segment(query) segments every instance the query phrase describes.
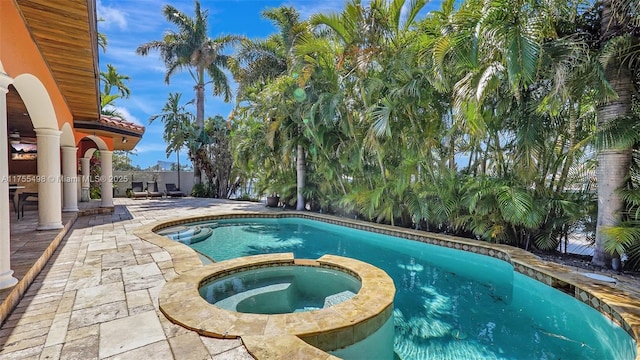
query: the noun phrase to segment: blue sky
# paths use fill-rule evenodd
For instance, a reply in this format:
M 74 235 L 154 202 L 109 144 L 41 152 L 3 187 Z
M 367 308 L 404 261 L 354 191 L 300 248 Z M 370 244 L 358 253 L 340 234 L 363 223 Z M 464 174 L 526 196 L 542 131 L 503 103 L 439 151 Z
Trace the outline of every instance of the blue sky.
M 144 168 L 154 165 L 159 161 L 176 161 L 176 153 L 167 158 L 165 152 L 166 145 L 162 139 L 163 125 L 159 120 L 150 125 L 148 120 L 152 115 L 159 114 L 170 92 L 181 92 L 184 103 L 196 97 L 193 88 L 194 82 L 187 72 L 173 75 L 168 86 L 164 81 L 165 68 L 156 51 L 145 57 L 136 54 L 135 49 L 141 44 L 154 40 L 161 40 L 165 32 L 174 28 L 167 22 L 162 14 L 162 8 L 167 2 L 192 17 L 194 10 L 194 0 L 97 0 L 97 16 L 105 20 L 98 23 L 98 30 L 107 36 L 108 44 L 106 53 L 100 50 L 100 69 L 105 72 L 107 63 L 114 65 L 121 74 L 129 76 L 128 86 L 131 91 L 130 99 L 117 99 L 116 106 L 127 120 L 144 125 L 147 131 L 136 147 L 137 154 L 131 157 L 133 164 Z M 275 31 L 270 22 L 260 16 L 262 9 L 284 5 L 295 7 L 304 19 L 317 12 L 340 12 L 346 0 L 282 0 L 278 1 L 266 0 L 200 0 L 201 8 L 208 10 L 209 36 L 213 38 L 225 34 L 244 35 L 251 38 L 263 38 Z M 205 116 L 213 116 L 219 114 L 226 118 L 231 111 L 234 102 L 226 103 L 219 97 L 213 97 L 208 86 L 205 98 Z M 181 152 L 181 163 L 186 164 L 188 161 L 185 152 Z M 228 54 L 234 50 L 229 48 Z M 191 109 L 195 114 L 195 106 Z

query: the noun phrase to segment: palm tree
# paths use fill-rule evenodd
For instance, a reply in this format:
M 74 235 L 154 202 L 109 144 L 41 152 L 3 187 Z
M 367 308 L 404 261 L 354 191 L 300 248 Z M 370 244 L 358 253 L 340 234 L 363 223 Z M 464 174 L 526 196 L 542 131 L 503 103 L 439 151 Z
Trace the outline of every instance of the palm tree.
M 102 49 L 104 53 L 105 52 L 108 44 L 108 40 L 107 37 L 104 33 L 98 32 L 97 37 L 97 41 L 98 47 Z M 99 23 L 105 21 L 105 19 L 104 18 L 100 18 L 96 21 Z
M 162 109 L 162 113 L 149 117 L 149 124 L 158 119 L 163 122 L 164 126 L 163 138 L 167 144 L 166 151 L 167 158 L 174 152 L 177 152 L 178 164 L 178 188 L 180 188 L 180 169 L 179 154 L 185 143 L 189 134 L 189 128 L 194 115 L 186 110 L 186 106 L 192 104 L 193 100 L 181 105 L 180 102 L 182 93 L 170 93 L 166 102 Z
M 125 82 L 130 80 L 129 76 L 118 73 L 116 67 L 111 64 L 107 64 L 107 72 L 101 71 L 100 74 L 100 81 L 104 84 L 100 94 L 100 113 L 104 115 L 123 118 L 123 116 L 115 107 L 115 101 L 120 98 L 128 98 L 130 95 L 130 91 Z M 98 45 L 105 53 L 108 42 L 106 35 L 99 32 L 98 35 Z M 115 87 L 118 93 L 116 94 L 111 94 L 111 90 Z M 97 21 L 105 21 L 102 18 Z
M 407 218 L 423 221 L 441 230 L 524 246 L 534 244 L 540 248 L 554 249 L 560 234 L 585 217 L 589 197 L 583 180 L 578 193 L 575 181 L 588 169 L 581 164 L 590 159 L 587 145 L 594 128 L 594 104 L 607 100 L 612 91 L 601 79 L 585 31 L 584 18 L 572 25 L 572 20 L 583 15 L 574 4 L 532 3 L 515 0 L 494 2 L 466 1 L 456 10 L 453 1 L 443 1 L 442 10 L 420 22 L 411 17 L 419 12 L 422 1 L 410 2 L 415 11 L 402 0 L 364 2 L 352 0 L 340 14 L 313 16 L 311 22 L 317 26 L 311 34 L 303 34 L 291 49 L 296 55 L 289 58 L 277 36 L 243 49 L 248 59 L 239 73 L 243 115 L 255 125 L 244 129 L 254 135 L 264 131 L 273 145 L 278 138 L 281 146 L 269 157 L 286 153 L 286 160 L 298 144 L 306 148 L 308 180 L 306 196 L 327 196 L 318 202 L 325 205 L 329 199 L 374 220 L 408 224 Z M 284 94 L 302 83 L 307 99 L 297 103 Z M 456 156 L 470 151 L 467 169 L 457 172 Z M 262 127 L 256 126 L 256 118 L 270 120 Z M 290 163 L 287 168 L 268 168 L 292 174 Z
M 178 31 L 168 31 L 162 40 L 155 40 L 141 45 L 136 49 L 136 53 L 143 56 L 148 55 L 151 50 L 157 50 L 167 69 L 165 76 L 165 82 L 169 85 L 170 78 L 178 71 L 188 71 L 195 82 L 196 98 L 196 114 L 195 125 L 200 129 L 204 129 L 204 91 L 206 84 L 212 83 L 214 96 L 222 95 L 227 103 L 231 98 L 231 88 L 227 77 L 223 70 L 227 68 L 229 56 L 221 53 L 225 48 L 239 38 L 232 36 L 224 36 L 212 39 L 207 36 L 207 20 L 208 12 L 201 9 L 199 1 L 195 0 L 195 16 L 191 18 L 171 5 L 164 5 L 163 12 L 166 20 L 176 26 Z M 196 166 L 194 170 L 194 182 L 201 183 L 201 169 Z M 210 80 L 205 82 L 206 75 Z
M 130 91 L 125 82 L 130 80 L 129 76 L 118 73 L 116 67 L 111 64 L 107 64 L 107 72 L 100 72 L 100 78 L 104 88 L 101 91 L 101 114 L 116 117 L 123 118 L 122 114 L 115 109 L 115 101 L 120 98 L 128 98 L 130 94 Z M 115 88 L 118 93 L 114 94 L 110 92 Z
M 214 195 L 218 198 L 228 198 L 234 190 L 234 180 L 232 176 L 233 168 L 233 159 L 230 150 L 231 129 L 230 124 L 220 115 L 208 118 L 206 125 L 206 129 L 209 139 L 209 143 L 207 144 L 209 160 L 213 178 L 215 178 L 215 190 L 218 192 Z
M 601 3 L 599 30 L 599 39 L 601 54 L 604 59 L 603 68 L 604 76 L 617 97 L 605 102 L 598 106 L 598 127 L 603 128 L 622 118 L 629 118 L 632 113 L 632 99 L 635 88 L 633 80 L 637 73 L 637 63 L 632 60 L 638 58 L 637 46 L 640 42 L 638 18 L 640 14 L 636 2 L 628 0 L 617 1 L 611 0 L 606 0 Z M 631 149 L 630 144 L 626 143 L 613 147 L 609 147 L 601 150 L 598 156 L 598 210 L 596 234 L 596 245 L 592 261 L 594 265 L 610 267 L 612 258 L 620 255 L 606 252 L 606 229 L 619 223 L 624 205 L 624 199 L 618 191 L 624 186 L 628 174 L 631 161 Z
M 295 101 L 291 95 L 298 86 L 302 85 L 304 78 L 297 73 L 302 69 L 295 53 L 295 46 L 308 32 L 307 24 L 300 21 L 298 12 L 294 8 L 288 7 L 280 7 L 263 11 L 262 16 L 272 21 L 278 32 L 265 40 L 252 41 L 247 39 L 243 40 L 237 57 L 234 61 L 232 69 L 236 80 L 239 84 L 238 102 L 244 101 L 262 103 L 254 109 L 251 116 L 261 117 L 270 121 L 266 134 L 270 146 L 274 146 L 273 139 L 279 135 L 284 135 L 283 139 L 294 144 L 296 161 L 297 187 L 297 210 L 303 210 L 305 205 L 304 191 L 306 166 L 305 155 L 305 149 L 301 140 L 302 136 L 300 125 L 302 121 L 302 115 L 299 101 Z
M 107 95 L 111 94 L 112 89 L 115 88 L 120 95 L 120 97 L 127 99 L 130 95 L 130 90 L 124 82 L 130 80 L 129 76 L 118 73 L 116 67 L 111 64 L 107 64 L 107 72 L 100 72 L 100 78 L 103 83 L 103 89 L 102 94 Z
M 312 70 L 312 83 L 319 95 L 312 108 L 314 146 L 328 159 L 317 166 L 333 177 L 343 191 L 341 205 L 359 212 L 367 218 L 393 223 L 398 220 L 406 225 L 409 213 L 418 207 L 415 177 L 421 160 L 416 162 L 424 152 L 426 139 L 431 139 L 431 134 L 423 134 L 424 126 L 440 113 L 429 105 L 439 105 L 431 95 L 431 89 L 416 58 L 415 35 L 416 17 L 424 5 L 425 1 L 372 1 L 368 4 L 353 0 L 339 13 L 314 15 L 310 21 L 315 27 L 316 33 L 326 36 L 313 38 L 299 46 Z M 331 165 L 329 158 L 345 160 Z M 332 149 L 341 149 L 345 153 L 334 155 Z M 347 185 L 344 178 L 350 178 Z

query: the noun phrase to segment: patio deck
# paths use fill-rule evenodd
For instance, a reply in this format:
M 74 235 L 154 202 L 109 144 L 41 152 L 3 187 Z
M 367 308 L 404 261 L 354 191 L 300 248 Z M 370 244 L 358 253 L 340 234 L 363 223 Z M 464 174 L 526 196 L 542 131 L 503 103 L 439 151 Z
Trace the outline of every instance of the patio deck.
M 116 198 L 113 213 L 75 217 L 75 213 L 64 213 L 63 220 L 65 225 L 75 221 L 49 260 L 0 328 L 0 359 L 174 359 L 185 358 L 186 353 L 190 359 L 253 359 L 244 348 L 240 340 L 221 340 L 204 337 L 169 322 L 158 310 L 157 295 L 166 281 L 176 275 L 171 259 L 165 251 L 136 237 L 132 232 L 139 226 L 163 219 L 237 210 L 265 210 L 264 204 L 196 198 L 136 200 Z M 19 222 L 12 217 L 11 222 L 12 268 L 20 281 L 59 233 L 59 231 L 35 231 L 37 223 L 37 210 L 30 210 Z M 81 203 L 82 211 L 93 211 L 100 203 Z M 0 290 L 0 300 L 5 301 L 12 289 Z
M 281 211 L 267 208 L 263 204 L 210 199 L 189 198 L 137 200 L 116 198 L 113 213 L 77 217 L 73 214 L 64 214 L 64 223 L 69 225 L 68 232 L 44 267 L 0 328 L 0 358 L 5 359 L 195 359 L 253 359 L 239 340 L 224 340 L 205 337 L 169 322 L 158 309 L 158 294 L 165 283 L 176 276 L 173 260 L 166 251 L 133 235 L 133 231 L 142 225 L 177 217 L 205 215 L 234 211 Z M 16 277 L 23 279 L 31 263 L 35 262 L 60 232 L 54 231 L 35 231 L 37 212 L 33 210 L 18 222 L 12 217 L 12 264 Z M 635 279 L 615 276 L 618 280 L 616 287 L 626 289 L 640 299 L 640 285 Z M 83 211 L 90 212 L 100 203 L 82 203 Z M 0 301 L 6 299 L 9 290 L 0 291 Z

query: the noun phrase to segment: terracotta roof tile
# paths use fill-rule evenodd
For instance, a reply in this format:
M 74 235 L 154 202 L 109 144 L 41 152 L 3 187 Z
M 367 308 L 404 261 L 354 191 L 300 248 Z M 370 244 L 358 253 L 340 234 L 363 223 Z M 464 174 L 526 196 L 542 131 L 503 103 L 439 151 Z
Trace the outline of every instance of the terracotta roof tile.
M 123 129 L 136 132 L 141 134 L 145 132 L 145 127 L 131 122 L 126 121 L 120 118 L 106 115 L 101 115 L 99 122 L 105 125 L 109 126 Z

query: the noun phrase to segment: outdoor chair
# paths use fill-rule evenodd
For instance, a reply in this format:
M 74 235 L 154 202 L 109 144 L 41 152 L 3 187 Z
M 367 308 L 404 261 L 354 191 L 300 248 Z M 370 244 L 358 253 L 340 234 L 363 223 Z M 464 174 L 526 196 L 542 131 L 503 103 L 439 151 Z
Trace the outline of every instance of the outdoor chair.
M 11 203 L 15 213 L 19 212 L 18 211 L 17 206 L 15 200 L 15 196 L 17 192 L 17 185 L 15 184 L 10 184 L 9 187 L 9 199 Z
M 131 195 L 132 198 L 135 199 L 141 197 L 147 198 L 148 194 L 144 189 L 144 187 L 143 182 L 132 182 Z
M 187 195 L 174 185 L 173 183 L 167 183 L 165 186 L 166 190 L 165 191 L 167 197 L 171 196 L 172 197 L 183 197 Z
M 163 192 L 158 191 L 158 186 L 157 182 L 153 182 L 149 181 L 148 183 L 147 181 L 147 190 L 148 196 L 152 198 L 157 197 L 158 197 L 162 198 L 164 194 L 163 193 Z
M 23 192 L 19 194 L 18 203 L 18 219 L 25 217 L 24 216 L 24 206 L 27 205 L 33 205 L 38 206 L 38 193 L 36 192 Z

